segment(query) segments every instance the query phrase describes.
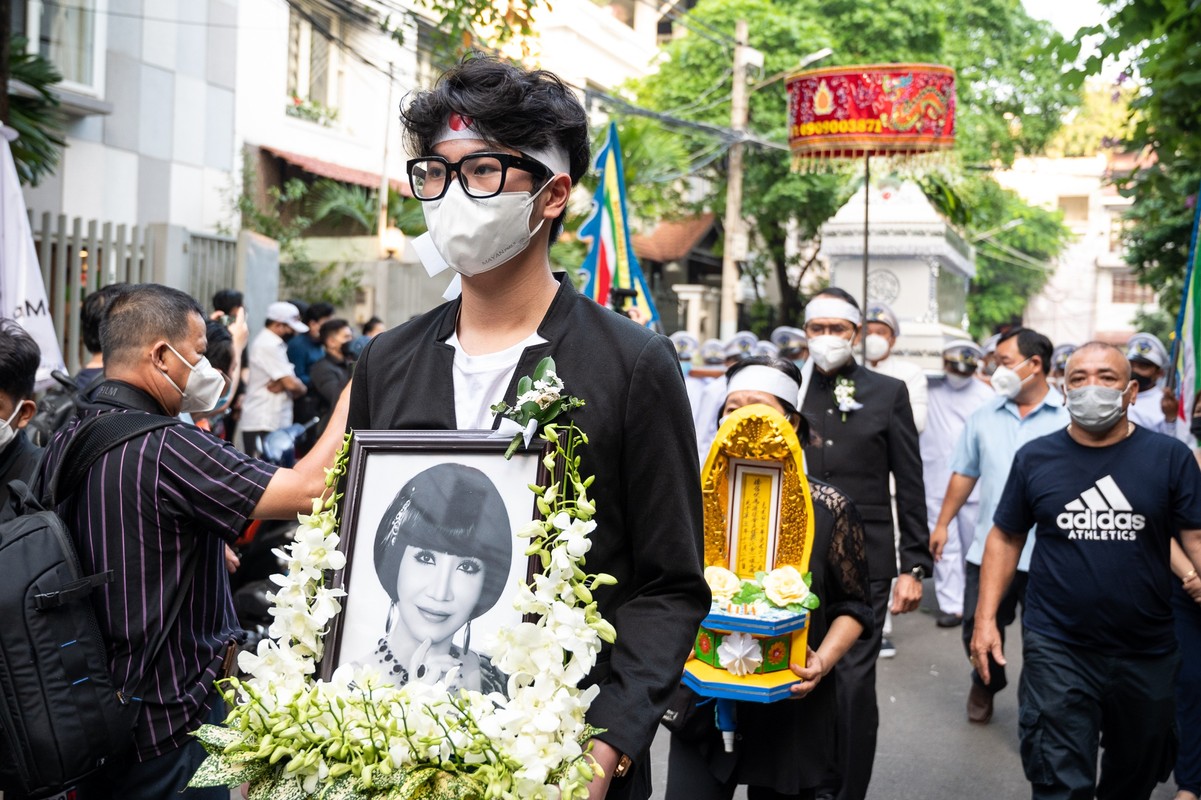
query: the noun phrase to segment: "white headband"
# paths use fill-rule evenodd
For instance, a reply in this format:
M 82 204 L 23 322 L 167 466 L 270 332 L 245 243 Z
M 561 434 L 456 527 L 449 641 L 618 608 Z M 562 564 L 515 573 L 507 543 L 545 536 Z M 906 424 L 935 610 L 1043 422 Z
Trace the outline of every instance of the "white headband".
M 857 326 L 861 324 L 862 318 L 861 312 L 855 306 L 844 300 L 834 297 L 825 295 L 817 297 L 809 302 L 805 309 L 805 323 L 817 318 L 830 318 L 845 319 Z
M 535 160 L 549 168 L 555 174 L 570 174 L 570 161 L 565 150 L 557 146 L 547 149 L 540 150 L 530 149 L 522 149 L 522 153 L 530 158 Z M 452 115 L 452 119 L 435 138 L 433 144 L 435 146 L 447 141 L 463 139 L 473 139 L 484 141 L 481 134 L 472 129 L 470 119 L 456 115 Z
M 738 391 L 761 391 L 776 397 L 792 406 L 797 408 L 800 387 L 797 382 L 784 373 L 771 367 L 760 365 L 752 365 L 741 369 L 728 380 L 727 396 Z

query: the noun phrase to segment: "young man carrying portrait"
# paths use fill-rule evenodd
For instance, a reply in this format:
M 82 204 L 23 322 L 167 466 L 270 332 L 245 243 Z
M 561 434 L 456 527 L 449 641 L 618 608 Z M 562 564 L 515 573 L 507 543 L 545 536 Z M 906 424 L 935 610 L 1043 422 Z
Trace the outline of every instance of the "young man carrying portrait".
M 617 644 L 605 649 L 589 679 L 600 686 L 588 722 L 606 730 L 595 739 L 593 753 L 605 776 L 592 782 L 592 796 L 645 798 L 650 794 L 649 747 L 709 601 L 700 558 L 702 518 L 694 432 L 689 417 L 669 412 L 687 405 L 686 392 L 671 341 L 579 295 L 566 276 L 552 273 L 548 248 L 561 231 L 570 192 L 590 165 L 585 109 L 556 76 L 543 71 L 529 72 L 491 59 L 474 58 L 448 71 L 433 90 L 415 95 L 401 111 L 412 159 L 408 166 L 411 186 L 422 204 L 430 234 L 422 257 L 445 261 L 461 277 L 460 297 L 372 340 L 361 354 L 352 391 L 349 425 L 352 429 L 435 430 L 495 428 L 490 406 L 502 400 L 514 405 L 517 382 L 547 356 L 553 357 L 566 391 L 587 401 L 569 416 L 589 437 L 580 473 L 597 477 L 589 492 L 597 507 L 597 529 L 587 568 L 615 575 L 619 584 L 596 591 L 600 612 L 617 627 Z

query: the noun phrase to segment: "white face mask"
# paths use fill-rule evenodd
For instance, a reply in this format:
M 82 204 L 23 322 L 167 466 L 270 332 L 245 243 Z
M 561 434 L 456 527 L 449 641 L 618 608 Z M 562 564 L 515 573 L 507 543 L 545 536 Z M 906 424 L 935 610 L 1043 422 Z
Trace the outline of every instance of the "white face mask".
M 1067 391 L 1066 405 L 1074 425 L 1093 433 L 1103 433 L 1113 428 L 1121 418 L 1125 410 L 1123 403 L 1123 393 L 1115 388 L 1091 385 Z
M 9 418 L 0 424 L 0 450 L 3 450 L 15 437 L 17 432 L 13 424 L 19 414 L 24 403 L 24 400 L 16 404 L 14 409 Z
M 866 357 L 869 362 L 877 362 L 887 358 L 890 352 L 891 346 L 887 338 L 878 334 L 868 334 L 865 339 Z
M 974 379 L 971 375 L 964 375 L 956 373 L 946 373 L 946 377 L 947 385 L 952 389 L 958 391 L 963 389 L 970 385 Z
M 850 341 L 841 337 L 833 335 L 823 335 L 809 339 L 810 357 L 818 368 L 825 372 L 831 372 L 838 369 L 850 361 L 852 354 L 852 345 Z
M 169 343 L 168 347 L 191 371 L 183 389 L 178 387 L 165 372 L 164 375 L 171 384 L 182 395 L 180 413 L 206 413 L 217 408 L 226 384 L 225 376 L 208 362 L 207 357 L 203 357 L 194 365 L 189 364 Z
M 481 274 L 502 265 L 526 250 L 533 235 L 539 231 L 546 221 L 542 219 L 532 231 L 529 227 L 529 219 L 534 201 L 550 182 L 534 193 L 520 192 L 503 192 L 493 197 L 480 199 L 469 197 L 458 182 L 454 180 L 442 198 L 421 204 L 431 239 L 438 253 L 459 274 L 469 277 Z
M 994 390 L 998 395 L 1007 399 L 1014 399 L 1020 391 L 1023 383 L 1031 377 L 1021 378 L 1014 369 L 1004 366 L 998 366 L 991 377 L 991 384 Z M 1029 358 L 1017 365 L 1017 369 L 1027 363 Z

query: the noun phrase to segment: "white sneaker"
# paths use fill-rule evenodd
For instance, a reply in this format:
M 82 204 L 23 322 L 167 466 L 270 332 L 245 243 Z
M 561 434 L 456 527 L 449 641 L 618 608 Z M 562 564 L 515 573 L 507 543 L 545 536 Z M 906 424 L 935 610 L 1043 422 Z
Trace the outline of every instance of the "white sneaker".
M 878 654 L 878 658 L 892 658 L 896 656 L 897 652 L 895 644 L 888 638 L 882 638 L 880 650 Z

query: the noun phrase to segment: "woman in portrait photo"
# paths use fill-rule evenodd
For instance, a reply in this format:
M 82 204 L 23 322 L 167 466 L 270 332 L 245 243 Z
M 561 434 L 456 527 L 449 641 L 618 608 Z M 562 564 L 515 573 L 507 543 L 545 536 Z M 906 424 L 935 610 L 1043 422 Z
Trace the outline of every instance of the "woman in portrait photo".
M 380 583 L 391 599 L 385 629 L 371 660 L 398 686 L 411 680 L 436 681 L 457 670 L 451 686 L 484 692 L 505 691 L 506 677 L 483 655 L 471 650 L 471 621 L 491 609 L 499 600 L 510 571 L 513 535 L 504 501 L 492 481 L 480 470 L 461 464 L 441 464 L 418 473 L 400 489 L 380 522 L 374 544 L 374 564 Z M 453 640 L 462 631 L 459 645 Z

